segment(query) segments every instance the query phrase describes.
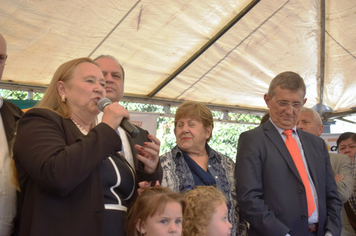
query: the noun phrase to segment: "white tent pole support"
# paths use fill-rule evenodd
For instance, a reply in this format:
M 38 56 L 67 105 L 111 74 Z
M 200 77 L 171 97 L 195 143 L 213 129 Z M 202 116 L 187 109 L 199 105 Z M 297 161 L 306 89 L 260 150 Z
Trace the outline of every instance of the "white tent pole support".
M 324 85 L 325 65 L 325 0 L 321 0 L 320 3 L 320 14 L 321 14 L 320 18 L 321 22 L 320 37 L 320 90 L 319 105 L 317 113 L 318 112 L 322 117 L 323 99 Z
M 336 118 L 336 119 L 346 122 L 353 124 L 356 124 L 356 122 L 355 121 L 347 120 L 349 119 L 340 118 Z
M 31 91 L 40 93 L 44 93 L 46 90 L 48 85 L 38 85 L 30 84 L 20 83 L 9 81 L 0 81 L 0 88 L 3 89 L 13 90 L 24 91 Z
M 172 106 L 168 105 L 166 105 L 164 106 L 165 114 L 171 114 L 170 107 Z
M 125 94 L 121 101 L 128 102 L 134 102 L 138 103 L 159 105 L 166 106 L 179 106 L 184 100 L 174 100 L 161 98 L 149 98 L 146 96 L 142 96 L 131 94 Z M 248 107 L 234 106 L 227 106 L 223 104 L 219 105 L 214 105 L 207 103 L 205 103 L 211 110 L 224 111 L 240 114 L 248 114 L 260 116 L 264 115 L 269 110 Z M 6 81 L 0 81 L 0 88 L 2 89 L 22 91 L 30 91 L 38 93 L 44 93 L 48 86 L 42 85 L 25 84 Z M 348 110 L 343 112 L 327 112 L 322 115 L 323 119 L 331 119 L 335 118 L 348 116 L 356 113 L 356 107 L 352 107 Z M 168 112 L 170 113 L 165 115 L 170 115 L 171 111 Z M 232 121 L 231 123 L 237 123 Z M 164 111 L 167 112 L 167 110 Z
M 28 94 L 28 100 L 33 100 L 33 90 L 31 90 L 27 92 Z
M 213 119 L 213 122 L 227 123 L 243 125 L 251 125 L 256 126 L 260 125 L 260 123 L 248 122 L 232 120 L 217 119 Z M 171 114 L 157 113 L 159 117 L 169 117 L 174 118 L 175 116 L 175 114 Z
M 229 113 L 228 111 L 223 111 L 222 115 L 223 113 L 223 118 L 221 119 L 225 120 L 229 120 L 228 112 Z
M 163 106 L 178 107 L 182 102 L 183 104 L 184 100 L 174 100 L 162 98 L 149 98 L 146 96 L 140 96 L 132 94 L 124 94 L 124 97 L 120 101 L 129 102 L 159 105 Z M 264 115 L 269 110 L 264 108 L 262 109 L 250 107 L 232 106 L 222 104 L 218 104 L 214 105 L 210 103 L 202 103 L 205 105 L 211 110 L 224 112 L 225 111 L 229 113 L 248 114 L 260 116 Z
M 339 112 L 328 112 L 323 114 L 323 118 L 324 120 L 333 119 L 349 116 L 356 113 L 356 107 L 352 107 L 349 111 Z

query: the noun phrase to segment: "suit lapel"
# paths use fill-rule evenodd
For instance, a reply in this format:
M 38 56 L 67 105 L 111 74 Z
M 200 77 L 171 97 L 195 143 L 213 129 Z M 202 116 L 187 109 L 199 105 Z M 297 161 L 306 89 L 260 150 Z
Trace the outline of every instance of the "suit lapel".
M 301 178 L 292 158 L 281 136 L 278 131 L 270 121 L 268 121 L 263 125 L 264 129 L 264 132 L 273 143 L 274 144 L 281 155 L 281 156 L 286 162 L 291 170 L 298 179 L 302 182 Z
M 14 110 L 13 108 L 9 106 L 8 102 L 4 100 L 4 103 L 2 107 L 1 108 L 1 115 L 5 132 L 6 134 L 7 142 L 9 143 L 14 137 L 14 133 L 16 126 L 16 122 L 20 119 L 21 115 L 18 111 Z

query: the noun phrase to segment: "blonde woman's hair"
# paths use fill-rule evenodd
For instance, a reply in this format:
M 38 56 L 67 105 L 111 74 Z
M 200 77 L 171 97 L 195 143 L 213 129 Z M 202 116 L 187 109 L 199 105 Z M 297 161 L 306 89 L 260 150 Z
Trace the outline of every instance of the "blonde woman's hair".
M 49 85 L 41 101 L 38 102 L 35 107 L 48 109 L 53 111 L 65 118 L 70 118 L 70 108 L 67 103 L 62 101 L 61 97 L 57 89 L 57 85 L 58 81 L 62 81 L 67 84 L 73 77 L 75 72 L 76 67 L 81 63 L 86 62 L 91 63 L 97 66 L 97 65 L 92 59 L 88 58 L 80 58 L 71 60 L 62 64 L 58 68 L 55 72 Z M 17 190 L 20 191 L 18 179 L 18 173 L 16 168 L 14 159 L 11 157 L 11 164 L 12 174 L 11 181 Z M 96 119 L 91 123 L 91 128 L 95 126 Z M 11 147 L 11 156 L 13 155 Z
M 226 203 L 226 199 L 224 195 L 215 187 L 211 186 L 199 186 L 192 190 L 188 191 L 184 193 L 184 198 L 186 202 L 186 208 L 184 212 L 183 231 L 183 236 L 205 236 L 208 225 L 210 223 L 214 213 L 216 212 L 216 208 L 222 203 Z
M 62 101 L 61 97 L 57 89 L 57 83 L 60 81 L 67 83 L 73 78 L 75 70 L 80 63 L 86 62 L 91 63 L 97 66 L 97 65 L 92 59 L 88 58 L 77 58 L 79 59 L 74 59 L 64 63 L 58 67 L 58 68 L 55 72 L 49 85 L 41 101 L 36 104 L 36 107 L 47 108 L 54 111 L 60 115 L 65 118 L 69 118 L 70 114 L 70 109 L 67 103 Z
M 20 192 L 20 187 L 18 179 L 18 173 L 15 162 L 13 158 L 13 147 L 15 138 L 9 142 L 9 149 L 11 158 L 10 163 L 11 174 L 11 178 L 10 180 L 13 185 L 14 186 L 16 190 Z

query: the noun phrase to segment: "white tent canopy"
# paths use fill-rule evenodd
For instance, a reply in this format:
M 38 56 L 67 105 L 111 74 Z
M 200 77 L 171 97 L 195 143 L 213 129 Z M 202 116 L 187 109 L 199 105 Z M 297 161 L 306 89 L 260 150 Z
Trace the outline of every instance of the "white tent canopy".
M 177 103 L 183 100 L 194 100 L 229 111 L 249 112 L 262 115 L 267 109 L 263 97 L 272 78 L 277 74 L 284 71 L 295 71 L 303 77 L 307 86 L 307 107 L 314 107 L 321 102 L 324 112 L 334 112 L 324 117 L 336 117 L 338 112 L 343 116 L 354 112 L 356 105 L 356 59 L 356 0 L 325 1 L 325 19 L 321 0 L 270 0 L 266 1 L 198 0 L 157 0 L 120 0 L 116 1 L 78 0 L 41 0 L 12 0 L 2 2 L 0 9 L 0 31 L 7 40 L 9 56 L 0 88 L 17 88 L 41 91 L 47 86 L 56 68 L 64 62 L 75 58 L 87 56 L 94 58 L 102 54 L 109 54 L 115 56 L 125 68 L 125 99 L 138 100 L 154 103 Z

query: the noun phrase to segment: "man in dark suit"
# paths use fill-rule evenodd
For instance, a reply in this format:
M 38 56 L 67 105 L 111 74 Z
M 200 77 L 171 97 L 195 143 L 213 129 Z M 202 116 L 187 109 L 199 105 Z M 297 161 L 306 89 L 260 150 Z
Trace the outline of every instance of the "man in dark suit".
M 16 123 L 19 119 L 22 114 L 22 110 L 10 102 L 6 101 L 0 96 L 0 112 L 1 116 L 0 123 L 0 235 L 9 236 L 12 232 L 14 228 L 13 220 L 16 215 L 16 190 L 11 183 L 11 175 L 10 160 L 10 151 L 11 146 L 10 144 L 14 137 L 16 127 Z M 6 42 L 3 36 L 0 33 L 0 79 L 1 81 L 5 63 L 7 58 L 6 47 Z
M 282 236 L 287 235 L 298 236 L 315 235 L 322 236 L 326 235 L 339 236 L 341 231 L 340 211 L 342 204 L 338 196 L 337 189 L 325 143 L 322 139 L 306 132 L 296 129 L 299 113 L 306 100 L 305 96 L 306 90 L 303 79 L 297 74 L 293 72 L 283 72 L 275 77 L 271 82 L 268 93 L 264 95 L 264 99 L 269 109 L 270 119 L 255 129 L 241 134 L 239 141 L 236 162 L 236 174 L 237 196 L 241 214 L 250 223 L 249 236 L 261 235 L 266 236 Z M 292 139 L 295 148 L 293 152 L 289 144 Z
M 123 150 L 122 152 L 126 159 L 136 170 L 140 169 L 148 173 L 152 173 L 156 172 L 159 177 L 157 180 L 160 182 L 163 174 L 161 165 L 158 165 L 158 169 L 156 170 L 157 163 L 150 159 L 146 158 L 145 152 L 155 156 L 159 157 L 160 141 L 155 136 L 148 134 L 148 132 L 136 126 L 140 130 L 139 134 L 135 139 L 128 135 L 120 126 L 117 131 L 121 138 L 123 145 Z M 124 69 L 114 56 L 106 55 L 101 55 L 94 60 L 102 70 L 106 83 L 105 88 L 107 97 L 113 102 L 119 102 L 123 96 L 124 92 L 124 84 L 125 76 Z M 98 114 L 98 120 L 101 121 L 102 113 Z M 159 160 L 159 158 L 155 158 L 154 160 Z

